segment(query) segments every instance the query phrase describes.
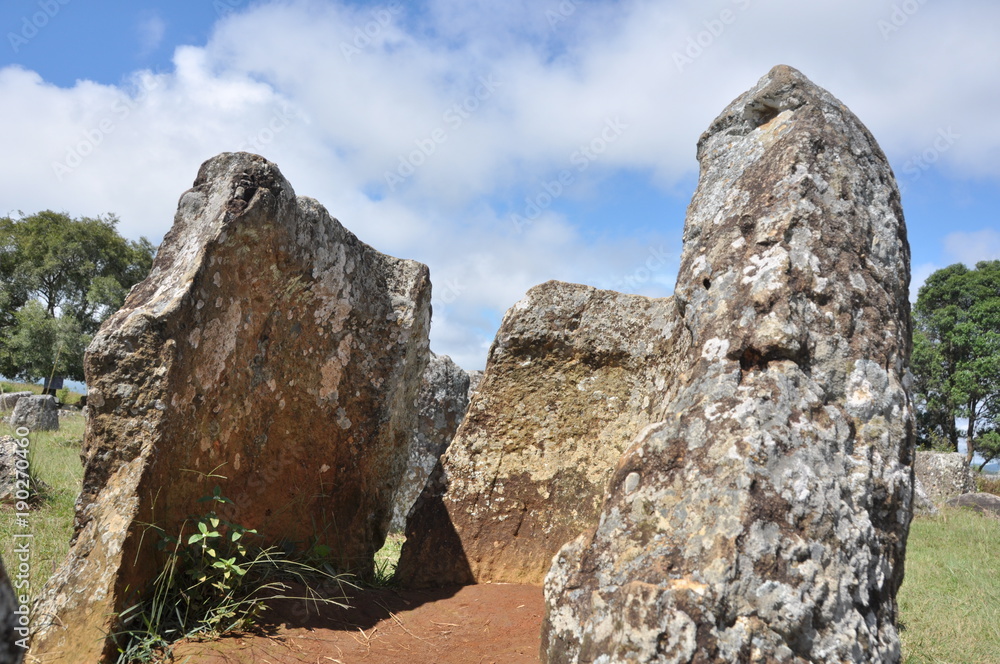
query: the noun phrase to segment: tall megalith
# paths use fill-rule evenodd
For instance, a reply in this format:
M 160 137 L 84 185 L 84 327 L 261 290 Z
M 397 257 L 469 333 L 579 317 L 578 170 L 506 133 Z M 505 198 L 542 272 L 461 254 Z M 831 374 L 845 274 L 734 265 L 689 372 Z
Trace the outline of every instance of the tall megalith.
M 427 360 L 430 287 L 425 265 L 389 257 L 362 243 L 312 198 L 298 197 L 275 165 L 256 155 L 225 152 L 202 165 L 193 187 L 182 195 L 172 229 L 165 237 L 148 278 L 132 289 L 122 309 L 105 322 L 85 357 L 90 412 L 86 429 L 84 487 L 78 503 L 74 540 L 69 556 L 47 585 L 39 607 L 32 653 L 39 657 L 72 652 L 77 661 L 100 661 L 112 648 L 106 636 L 120 613 L 156 573 L 155 536 L 146 523 L 176 534 L 187 516 L 206 512 L 202 499 L 218 484 L 233 503 L 216 508 L 225 519 L 259 531 L 264 540 L 326 545 L 340 568 L 366 572 L 385 535 L 414 420 L 412 407 Z
M 596 527 L 561 548 L 546 578 L 542 657 L 548 664 L 634 662 L 680 663 L 711 662 L 898 662 L 895 597 L 903 576 L 903 560 L 911 512 L 913 436 L 912 407 L 907 385 L 910 327 L 908 298 L 909 251 L 897 187 L 887 160 L 869 132 L 843 104 L 795 70 L 780 65 L 725 109 L 698 142 L 701 177 L 685 221 L 684 246 L 675 294 L 691 344 L 680 359 L 677 393 L 668 402 L 661 422 L 638 435 L 616 465 Z
M 447 355 L 437 355 L 431 351 L 430 359 L 421 381 L 421 385 L 415 405 L 417 422 L 410 441 L 407 466 L 394 501 L 390 531 L 398 533 L 404 530 L 408 512 L 423 489 L 433 469 L 450 444 L 466 412 L 471 394 L 470 375 L 459 366 Z
M 416 587 L 492 582 L 541 584 L 559 547 L 596 523 L 609 475 L 629 442 L 647 425 L 660 419 L 665 398 L 672 388 L 671 367 L 683 335 L 674 298 L 650 298 L 555 281 L 535 286 L 506 313 L 489 354 L 485 374 L 453 442 L 410 512 L 396 578 L 405 585 Z

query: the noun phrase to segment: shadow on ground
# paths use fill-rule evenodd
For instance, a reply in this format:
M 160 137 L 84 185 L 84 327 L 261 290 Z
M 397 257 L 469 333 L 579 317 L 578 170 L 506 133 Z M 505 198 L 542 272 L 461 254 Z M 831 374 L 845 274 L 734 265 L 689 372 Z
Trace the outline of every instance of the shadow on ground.
M 174 649 L 174 662 L 191 664 L 316 663 L 350 664 L 354 662 L 376 662 L 383 664 L 537 664 L 543 604 L 541 587 L 505 584 L 485 584 L 429 590 L 366 589 L 351 592 L 349 608 L 323 606 L 317 607 L 302 600 L 272 600 L 258 632 L 235 635 L 209 642 L 183 642 Z

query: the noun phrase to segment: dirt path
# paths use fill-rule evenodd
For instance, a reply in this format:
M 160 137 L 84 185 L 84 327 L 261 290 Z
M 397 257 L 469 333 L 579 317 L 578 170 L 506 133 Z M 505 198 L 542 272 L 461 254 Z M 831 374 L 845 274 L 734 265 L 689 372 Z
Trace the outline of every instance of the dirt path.
M 274 606 L 261 634 L 228 637 L 214 642 L 181 644 L 174 651 L 174 662 L 192 664 L 353 664 L 358 661 L 385 664 L 537 664 L 543 605 L 542 591 L 540 587 L 504 584 L 487 584 L 431 591 L 364 590 L 359 592 L 351 599 L 352 609 L 324 608 L 319 616 L 314 608 L 307 616 L 304 603 L 287 601 Z

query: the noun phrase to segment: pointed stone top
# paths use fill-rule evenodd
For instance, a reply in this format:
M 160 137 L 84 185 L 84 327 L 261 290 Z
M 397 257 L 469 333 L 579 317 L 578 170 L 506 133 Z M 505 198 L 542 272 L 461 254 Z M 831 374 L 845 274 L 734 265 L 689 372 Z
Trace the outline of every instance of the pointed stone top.
M 820 113 L 816 118 L 830 123 L 832 129 L 850 139 L 852 146 L 859 141 L 876 146 L 877 156 L 884 161 L 884 157 L 867 129 L 845 105 L 825 89 L 817 85 L 795 68 L 785 65 L 777 65 L 758 81 L 756 85 L 738 97 L 724 109 L 698 141 L 698 159 L 702 160 L 706 145 L 715 136 L 744 136 L 756 129 L 765 126 L 783 113 L 796 114 L 800 110 L 812 109 Z

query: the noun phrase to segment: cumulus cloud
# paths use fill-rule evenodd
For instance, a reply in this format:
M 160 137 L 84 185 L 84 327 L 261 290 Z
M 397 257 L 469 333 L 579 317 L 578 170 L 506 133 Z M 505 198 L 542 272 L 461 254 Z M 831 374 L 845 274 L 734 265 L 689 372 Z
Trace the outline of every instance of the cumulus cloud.
M 500 315 L 531 286 L 554 277 L 656 296 L 672 292 L 682 218 L 665 218 L 654 233 L 629 217 L 609 218 L 605 230 L 585 228 L 559 210 L 568 204 L 582 205 L 607 177 L 626 172 L 673 193 L 691 185 L 696 139 L 723 107 L 776 63 L 792 64 L 837 95 L 867 122 L 901 173 L 909 160 L 933 150 L 942 129 L 960 137 L 934 155 L 935 166 L 984 177 L 1000 176 L 1000 126 L 994 121 L 1000 86 L 983 84 L 1000 71 L 1000 52 L 992 46 L 1000 7 L 984 1 L 915 4 L 917 11 L 895 15 L 893 3 L 718 0 L 711 2 L 566 0 L 494 2 L 490 0 L 428 0 L 418 5 L 390 0 L 379 6 L 291 0 L 259 3 L 221 16 L 207 45 L 177 47 L 169 72 L 136 71 L 126 85 L 107 86 L 85 81 L 61 89 L 16 66 L 0 70 L 1 117 L 12 158 L 0 164 L 3 211 L 55 208 L 79 215 L 117 212 L 123 233 L 158 240 L 169 227 L 178 196 L 192 182 L 199 162 L 223 150 L 248 149 L 276 161 L 299 193 L 315 197 L 357 235 L 379 249 L 430 264 L 435 286 L 434 345 L 467 366 L 480 368 Z M 149 45 L 163 39 L 163 24 L 152 22 L 141 31 Z M 572 179 L 554 196 L 549 188 L 567 172 Z M 530 220 L 523 228 L 513 223 L 515 214 Z
M 960 262 L 971 268 L 980 261 L 1000 259 L 1000 232 L 993 229 L 984 229 L 976 232 L 956 232 L 948 234 L 945 238 L 944 242 L 946 254 L 956 262 Z

